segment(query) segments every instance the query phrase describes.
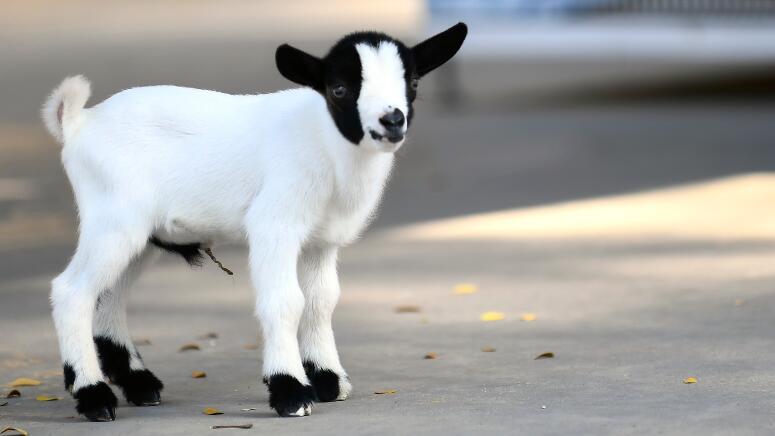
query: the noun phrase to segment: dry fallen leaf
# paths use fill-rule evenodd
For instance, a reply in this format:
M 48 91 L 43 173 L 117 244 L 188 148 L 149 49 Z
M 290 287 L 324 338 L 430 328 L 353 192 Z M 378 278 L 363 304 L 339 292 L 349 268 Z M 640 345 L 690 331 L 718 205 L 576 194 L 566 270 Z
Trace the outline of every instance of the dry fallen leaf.
M 474 284 L 470 283 L 460 283 L 454 286 L 454 294 L 459 295 L 465 295 L 474 293 L 478 291 L 478 287 Z
M 381 395 L 389 394 L 393 394 L 397 393 L 397 390 L 390 389 L 390 390 L 375 391 L 374 394 Z
M 216 339 L 218 338 L 218 334 L 214 332 L 209 332 L 199 337 L 199 339 L 205 340 L 210 339 Z
M 194 350 L 199 350 L 201 349 L 199 345 L 195 343 L 190 343 L 188 344 L 184 344 L 184 345 L 180 347 L 179 352 L 189 351 Z
M 206 378 L 206 373 L 203 371 L 193 371 L 191 375 L 192 378 Z
M 7 393 L 6 398 L 16 398 L 21 397 L 21 393 L 19 390 L 15 389 L 12 390 Z
M 217 409 L 209 407 L 208 407 L 204 409 L 203 408 L 203 413 L 207 415 L 219 415 L 223 414 L 223 412 Z
M 742 299 L 737 299 L 734 301 L 734 305 L 740 307 L 738 306 L 742 306 L 746 304 L 746 300 Z
M 504 313 L 500 312 L 491 311 L 489 312 L 485 312 L 481 314 L 480 319 L 482 321 L 486 322 L 503 320 L 505 317 Z
M 19 378 L 11 382 L 9 386 L 13 388 L 13 387 L 36 386 L 40 385 L 42 383 L 38 380 L 29 378 Z
M 56 401 L 60 399 L 58 397 L 42 394 L 37 396 L 36 395 L 36 400 L 39 401 Z
M 398 313 L 417 313 L 421 311 L 420 307 L 416 305 L 402 305 L 395 307 L 395 312 Z
M 536 356 L 534 360 L 546 359 L 550 359 L 555 357 L 554 353 L 552 352 L 545 352 Z
M 253 424 L 242 424 L 240 425 L 215 425 L 211 426 L 211 429 L 251 429 L 253 426 Z
M 481 351 L 484 352 L 494 352 L 497 350 L 493 347 L 487 346 L 483 347 L 482 347 Z
M 135 346 L 145 346 L 152 345 L 151 341 L 150 340 L 146 338 L 141 338 L 143 339 L 135 339 L 133 342 Z
M 13 427 L 7 427 L 0 431 L 0 434 L 7 434 L 7 436 L 29 436 L 29 433 L 25 430 L 21 428 Z
M 693 377 L 688 377 L 683 380 L 684 385 L 685 384 L 694 384 L 698 382 L 697 378 Z
M 437 353 L 433 352 L 429 352 L 425 354 L 424 359 L 430 360 L 432 359 L 436 359 L 437 357 Z
M 520 319 L 523 321 L 527 321 L 527 322 L 536 320 L 537 318 L 537 316 L 535 314 L 531 313 L 525 313 L 521 315 Z

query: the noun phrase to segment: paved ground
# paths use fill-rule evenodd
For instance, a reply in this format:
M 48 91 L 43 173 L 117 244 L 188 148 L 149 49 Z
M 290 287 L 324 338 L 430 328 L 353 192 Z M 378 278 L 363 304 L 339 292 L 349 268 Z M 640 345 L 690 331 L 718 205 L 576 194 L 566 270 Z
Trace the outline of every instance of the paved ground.
M 144 276 L 133 293 L 129 317 L 135 338 L 151 341 L 141 348 L 147 363 L 167 384 L 162 407 L 139 409 L 121 404 L 116 422 L 108 425 L 82 422 L 62 388 L 58 354 L 47 302 L 48 281 L 63 268 L 72 250 L 75 215 L 54 144 L 43 133 L 35 113 L 46 92 L 64 75 L 84 71 L 94 80 L 97 99 L 123 87 L 144 83 L 175 83 L 242 92 L 286 86 L 267 62 L 274 42 L 222 38 L 214 41 L 130 39 L 115 41 L 42 41 L 0 48 L 0 361 L 0 392 L 16 377 L 36 377 L 43 382 L 0 408 L 0 426 L 17 425 L 37 434 L 205 434 L 216 424 L 254 424 L 249 432 L 303 434 L 508 434 L 771 434 L 775 429 L 773 411 L 775 236 L 771 176 L 734 177 L 775 168 L 775 107 L 771 99 L 693 99 L 689 101 L 594 98 L 524 92 L 479 99 L 450 111 L 434 97 L 435 81 L 420 104 L 411 142 L 402 152 L 379 219 L 363 241 L 344 251 L 341 268 L 344 292 L 335 320 L 340 351 L 355 388 L 348 402 L 316 405 L 310 418 L 284 420 L 270 412 L 260 376 L 260 352 L 244 346 L 256 343 L 258 332 L 242 249 L 228 247 L 216 252 L 237 275 L 229 278 L 210 264 L 194 272 L 174 259 L 164 259 Z M 519 79 L 520 64 L 463 64 L 462 74 L 469 97 L 495 76 L 521 90 L 555 77 L 619 75 L 624 71 L 666 71 L 686 66 L 529 63 L 527 79 Z M 454 296 L 454 285 L 475 282 L 479 292 Z M 505 320 L 485 323 L 478 318 L 485 311 L 503 312 Z M 62 397 L 58 402 L 38 402 L 33 398 L 42 392 Z M 420 313 L 394 313 L 400 305 L 419 306 Z M 203 350 L 179 353 L 179 346 L 198 342 Z M 203 407 L 218 407 L 225 415 L 203 416 Z M 555 352 L 555 359 L 533 360 L 542 352 Z M 194 369 L 208 372 L 205 379 L 191 379 Z M 197 339 L 208 332 L 218 333 L 216 341 Z M 523 313 L 535 313 L 536 321 L 520 321 Z M 699 379 L 695 385 L 681 383 L 689 375 Z M 393 389 L 395 394 L 377 395 L 373 392 Z
M 352 397 L 343 403 L 317 405 L 310 418 L 286 420 L 275 417 L 266 404 L 267 394 L 259 381 L 260 355 L 244 346 L 255 343 L 256 329 L 251 316 L 251 297 L 242 252 L 225 252 L 222 259 L 238 273 L 231 280 L 209 264 L 195 272 L 175 261 L 165 262 L 146 275 L 135 291 L 130 316 L 136 338 L 152 342 L 141 349 L 147 362 L 167 384 L 162 407 L 141 409 L 122 405 L 110 430 L 113 434 L 207 434 L 211 425 L 253 423 L 255 431 L 300 434 L 418 434 L 524 433 L 539 434 L 766 434 L 773 431 L 772 321 L 775 299 L 772 289 L 775 244 L 755 239 L 727 240 L 639 237 L 635 228 L 632 237 L 550 237 L 524 238 L 519 235 L 499 241 L 468 235 L 461 239 L 417 238 L 412 228 L 377 232 L 345 253 L 342 265 L 344 293 L 335 321 L 339 346 L 355 387 Z M 22 376 L 41 378 L 43 386 L 22 389 L 23 397 L 0 409 L 0 423 L 21 425 L 35 434 L 79 434 L 107 427 L 74 417 L 73 403 L 62 391 L 53 329 L 46 308 L 46 274 L 3 283 L 0 327 L 5 333 L 0 352 L 4 382 Z M 478 284 L 478 293 L 454 296 L 452 286 L 463 281 Z M 503 311 L 505 320 L 484 324 L 478 317 L 485 311 Z M 58 402 L 36 402 L 33 397 L 42 392 L 64 397 Z M 203 407 L 217 407 L 226 413 L 220 417 L 202 416 Z M 181 344 L 199 342 L 203 351 L 177 352 Z M 421 313 L 394 313 L 395 307 L 416 304 Z M 206 370 L 208 378 L 195 381 L 188 375 L 195 370 Z M 555 352 L 555 359 L 534 360 L 537 354 Z M 208 332 L 219 333 L 215 341 L 197 339 Z M 536 321 L 520 321 L 522 313 L 535 313 Z M 692 386 L 681 383 L 689 375 L 700 380 Z M 569 207 L 582 211 L 591 207 L 584 202 Z M 385 389 L 396 389 L 395 395 L 374 395 Z M 439 354 L 433 361 L 422 358 L 428 351 Z M 563 216 L 562 208 L 541 212 Z M 613 205 L 626 207 L 632 200 L 626 198 Z M 481 352 L 482 347 L 494 347 L 496 352 Z

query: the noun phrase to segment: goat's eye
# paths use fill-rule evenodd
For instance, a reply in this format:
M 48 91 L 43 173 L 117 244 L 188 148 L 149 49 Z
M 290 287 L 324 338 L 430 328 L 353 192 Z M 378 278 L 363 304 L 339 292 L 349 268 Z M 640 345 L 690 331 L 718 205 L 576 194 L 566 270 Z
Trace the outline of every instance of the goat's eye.
M 332 93 L 335 98 L 342 98 L 346 95 L 347 91 L 346 87 L 342 85 L 338 85 L 334 87 L 333 86 Z
M 417 91 L 417 90 L 419 86 L 419 80 L 416 78 L 412 78 L 410 84 L 412 90 Z

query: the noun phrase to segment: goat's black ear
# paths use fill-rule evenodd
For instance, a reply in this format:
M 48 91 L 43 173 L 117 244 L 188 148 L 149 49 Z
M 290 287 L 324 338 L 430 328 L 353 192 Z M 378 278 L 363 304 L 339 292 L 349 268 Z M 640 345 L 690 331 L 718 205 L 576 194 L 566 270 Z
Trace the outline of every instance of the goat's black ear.
M 458 51 L 462 45 L 467 35 L 468 30 L 466 24 L 461 22 L 446 30 L 416 45 L 411 49 L 416 66 L 417 74 L 422 76 L 437 68 L 452 58 Z
M 323 78 L 323 62 L 318 58 L 303 51 L 293 47 L 287 44 L 283 44 L 277 48 L 275 56 L 278 70 L 284 77 L 298 84 L 311 87 L 318 90 L 322 88 Z

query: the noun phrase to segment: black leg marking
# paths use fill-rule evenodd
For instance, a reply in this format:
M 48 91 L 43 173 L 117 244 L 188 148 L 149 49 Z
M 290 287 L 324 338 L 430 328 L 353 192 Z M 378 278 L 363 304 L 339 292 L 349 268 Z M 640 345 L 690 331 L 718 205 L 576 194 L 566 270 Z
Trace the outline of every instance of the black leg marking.
M 92 385 L 83 387 L 77 390 L 73 395 L 77 402 L 76 409 L 78 413 L 83 415 L 91 421 L 104 422 L 115 420 L 115 409 L 117 405 L 117 399 L 107 384 L 102 382 Z
M 329 402 L 336 401 L 339 396 L 340 392 L 339 375 L 328 369 L 321 369 L 311 362 L 305 362 L 304 365 L 305 371 L 309 379 L 315 390 L 317 401 L 322 402 Z
M 160 404 L 160 393 L 163 388 L 163 384 L 153 373 L 146 369 L 133 371 L 130 367 L 130 353 L 125 346 L 114 343 L 111 339 L 104 337 L 95 337 L 94 339 L 100 360 L 102 371 L 110 380 L 121 388 L 127 401 L 138 406 L 152 406 Z
M 75 373 L 71 365 L 67 363 L 63 364 L 64 379 L 65 389 L 68 391 L 72 391 L 72 388 L 75 381 Z
M 264 378 L 264 383 L 268 386 L 270 394 L 270 405 L 279 415 L 284 417 L 309 415 L 314 402 L 315 394 L 313 386 L 309 385 L 302 385 L 295 377 L 285 374 L 277 374 L 268 378 Z
M 120 379 L 126 376 L 130 370 L 130 354 L 128 350 L 125 346 L 117 344 L 107 337 L 101 336 L 95 336 L 94 340 L 100 360 L 100 364 L 104 375 L 110 379 L 113 383 L 118 383 Z

